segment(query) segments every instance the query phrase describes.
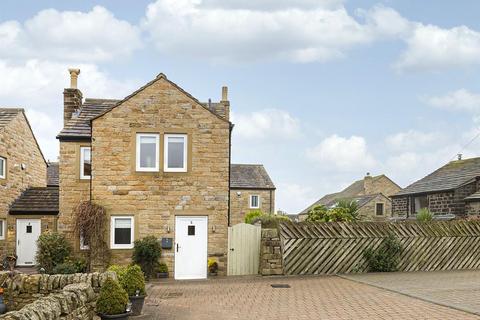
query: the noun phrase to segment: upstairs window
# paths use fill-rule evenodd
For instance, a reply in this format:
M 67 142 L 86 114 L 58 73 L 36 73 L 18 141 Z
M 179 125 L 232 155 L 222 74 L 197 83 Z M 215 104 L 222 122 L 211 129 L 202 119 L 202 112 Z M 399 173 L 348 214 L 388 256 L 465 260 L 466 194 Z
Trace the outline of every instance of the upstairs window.
M 258 209 L 260 206 L 260 197 L 257 195 L 251 195 L 250 198 L 250 208 L 254 209 Z
M 6 177 L 6 159 L 2 157 L 0 157 L 0 179 L 5 179 Z
M 164 162 L 164 172 L 187 172 L 187 134 L 165 134 L 165 139 Z
M 80 150 L 80 155 L 81 153 L 80 160 L 80 179 L 90 179 L 91 177 L 91 148 L 89 147 L 81 147 Z
M 384 203 L 376 203 L 376 214 L 377 216 L 381 216 L 384 215 Z
M 159 171 L 159 134 L 155 134 L 139 133 L 136 137 L 136 171 L 153 172 Z

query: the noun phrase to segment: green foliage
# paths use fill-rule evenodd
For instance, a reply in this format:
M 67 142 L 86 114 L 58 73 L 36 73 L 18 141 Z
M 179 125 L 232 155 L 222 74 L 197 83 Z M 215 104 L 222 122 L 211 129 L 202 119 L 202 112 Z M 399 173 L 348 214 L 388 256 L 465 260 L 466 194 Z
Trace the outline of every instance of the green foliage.
M 254 224 L 258 222 L 261 222 L 262 228 L 277 228 L 280 223 L 283 222 L 291 222 L 291 220 L 287 217 L 283 215 L 265 214 L 263 215 L 258 217 L 254 219 L 250 224 Z
M 119 282 L 121 286 L 125 289 L 129 296 L 135 296 L 138 289 L 140 295 L 145 295 L 145 277 L 143 272 L 139 265 L 133 265 L 125 266 L 113 265 L 108 268 L 108 271 L 112 271 L 116 273 Z
M 51 274 L 56 266 L 65 262 L 65 261 L 70 255 L 72 251 L 72 248 L 70 244 L 66 239 L 64 235 L 58 233 L 52 232 L 45 232 L 38 237 L 37 243 L 37 247 L 38 247 L 36 255 L 37 267 L 39 269 L 44 268 L 46 273 Z
M 429 222 L 433 220 L 433 214 L 427 209 L 429 208 L 422 208 L 417 212 L 416 217 L 417 221 L 422 222 Z
M 366 260 L 368 264 L 368 270 L 372 272 L 389 272 L 396 271 L 399 261 L 400 254 L 402 247 L 398 240 L 394 235 L 390 234 L 387 238 L 385 238 L 380 246 L 375 250 L 371 247 L 366 249 L 363 253 L 363 255 Z
M 55 274 L 65 274 L 82 273 L 86 272 L 87 267 L 85 259 L 81 258 L 68 258 L 62 263 L 58 264 L 54 267 L 53 272 Z
M 111 279 L 107 279 L 101 288 L 99 296 L 96 305 L 96 309 L 98 313 L 108 315 L 113 315 L 122 314 L 126 312 L 126 306 L 129 300 L 127 292 L 124 290 L 118 282 Z
M 159 263 L 157 267 L 156 272 L 163 273 L 168 273 L 168 266 L 164 263 Z
M 265 215 L 265 213 L 258 209 L 257 210 L 253 210 L 246 214 L 245 217 L 245 223 L 250 224 L 256 219 L 264 215 Z
M 218 269 L 218 264 L 216 260 L 212 259 L 208 259 L 208 268 L 210 273 L 217 273 Z
M 336 208 L 341 208 L 345 210 L 354 220 L 357 218 L 358 212 L 358 204 L 355 200 L 347 199 L 339 199 L 336 204 Z
M 352 212 L 354 205 L 346 204 L 347 207 L 337 205 L 335 208 L 328 209 L 323 205 L 318 205 L 313 208 L 309 211 L 307 216 L 306 221 L 311 222 L 350 222 L 356 220 L 356 210 Z
M 156 237 L 152 236 L 148 236 L 142 239 L 134 241 L 134 249 L 132 259 L 134 263 L 139 265 L 147 278 L 153 275 L 155 268 L 158 264 L 158 260 L 161 254 L 161 247 L 159 242 Z

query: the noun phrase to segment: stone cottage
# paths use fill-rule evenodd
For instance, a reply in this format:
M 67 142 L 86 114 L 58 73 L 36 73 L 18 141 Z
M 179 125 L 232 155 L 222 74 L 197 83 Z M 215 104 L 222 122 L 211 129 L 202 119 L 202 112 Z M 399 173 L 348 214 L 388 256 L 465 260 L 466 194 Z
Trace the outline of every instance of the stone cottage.
M 391 201 L 390 196 L 396 193 L 401 189 L 398 185 L 385 175 L 372 176 L 368 173 L 363 179 L 356 181 L 343 190 L 339 192 L 326 195 L 299 213 L 299 220 L 304 221 L 311 209 L 318 205 L 323 205 L 329 208 L 334 207 L 339 200 L 346 200 L 355 201 L 358 206 L 358 215 L 362 221 L 375 221 L 384 220 L 391 216 Z
M 425 208 L 429 209 L 434 215 L 441 215 L 452 214 L 458 217 L 474 214 L 478 215 L 480 211 L 480 158 L 471 158 L 469 159 L 452 161 L 423 178 L 413 183 L 392 196 L 392 211 L 394 216 L 404 216 L 409 217 L 416 214 L 420 209 Z
M 268 174 L 263 165 L 243 164 L 231 164 L 230 171 L 230 196 L 231 218 L 230 225 L 233 225 L 244 222 L 245 215 L 251 211 L 256 210 L 260 210 L 265 213 L 275 214 L 275 186 Z
M 0 242 L 2 254 L 17 254 L 19 265 L 33 265 L 35 252 L 32 248 L 35 244 L 36 238 L 42 230 L 54 227 L 54 219 L 57 212 L 49 212 L 33 210 L 17 210 L 21 207 L 11 207 L 12 203 L 25 194 L 43 194 L 47 197 L 56 192 L 48 188 L 46 179 L 47 171 L 47 164 L 39 147 L 23 109 L 19 108 L 0 108 Z
M 111 251 L 111 260 L 117 263 L 130 263 L 133 243 L 136 239 L 152 235 L 162 240 L 162 260 L 166 262 L 175 279 L 206 278 L 207 258 L 218 260 L 220 274 L 225 274 L 227 261 L 227 235 L 229 223 L 237 221 L 242 209 L 236 211 L 231 208 L 229 187 L 232 181 L 246 181 L 234 173 L 230 181 L 230 145 L 233 125 L 229 120 L 230 105 L 227 88 L 222 88 L 222 101 L 215 103 L 202 103 L 161 74 L 122 100 L 100 99 L 83 99 L 82 93 L 77 87 L 78 69 L 70 69 L 71 87 L 64 90 L 64 127 L 57 137 L 60 142 L 58 231 L 66 234 L 78 252 L 88 249 L 88 244 L 83 243 L 81 235 L 73 226 L 75 208 L 83 201 L 91 200 L 105 208 L 109 217 L 108 241 Z M 246 193 L 257 196 L 253 203 L 270 212 L 274 210 L 273 190 L 274 186 L 262 166 L 253 168 L 255 173 L 259 172 L 270 180 L 241 186 Z

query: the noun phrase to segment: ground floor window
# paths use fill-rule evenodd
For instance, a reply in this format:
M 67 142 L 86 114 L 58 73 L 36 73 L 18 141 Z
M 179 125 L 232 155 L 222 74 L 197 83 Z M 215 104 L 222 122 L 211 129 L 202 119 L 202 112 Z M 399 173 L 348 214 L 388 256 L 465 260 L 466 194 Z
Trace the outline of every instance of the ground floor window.
M 414 211 L 414 213 L 417 213 L 420 209 L 427 208 L 428 208 L 428 200 L 426 195 L 422 196 L 414 197 L 413 207 Z
M 6 175 L 6 159 L 2 157 L 0 157 L 0 179 L 5 179 Z
M 376 215 L 379 216 L 384 215 L 384 203 L 376 203 Z
M 4 240 L 5 238 L 5 233 L 6 227 L 5 229 L 6 223 L 6 221 L 2 219 L 0 219 L 0 240 Z
M 88 239 L 85 238 L 83 232 L 81 232 L 80 237 L 80 250 L 87 250 L 91 249 L 89 248 L 89 244 Z
M 133 248 L 134 236 L 134 216 L 111 216 L 111 249 L 129 249 Z

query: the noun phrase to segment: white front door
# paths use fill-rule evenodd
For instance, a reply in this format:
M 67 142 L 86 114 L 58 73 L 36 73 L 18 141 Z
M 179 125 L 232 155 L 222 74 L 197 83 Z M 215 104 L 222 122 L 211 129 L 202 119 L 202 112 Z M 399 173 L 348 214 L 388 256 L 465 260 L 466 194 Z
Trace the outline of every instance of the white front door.
M 205 279 L 207 276 L 207 247 L 208 225 L 208 217 L 204 216 L 177 216 L 175 220 L 175 267 L 174 269 L 175 279 Z
M 17 219 L 16 228 L 16 239 L 17 243 L 16 248 L 16 253 L 18 257 L 17 261 L 17 265 L 24 266 L 35 265 L 35 257 L 37 249 L 37 240 L 40 235 L 41 231 L 41 224 L 40 219 Z

